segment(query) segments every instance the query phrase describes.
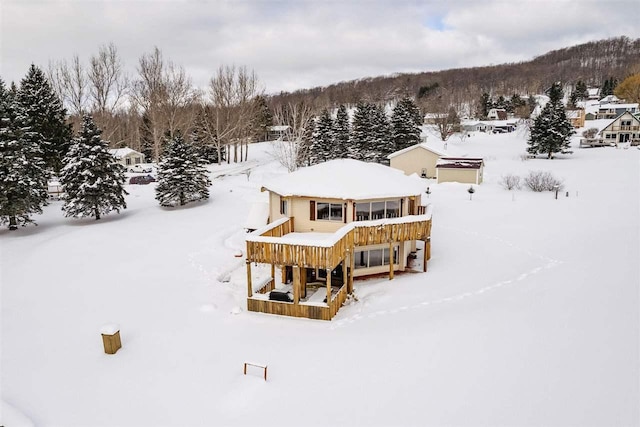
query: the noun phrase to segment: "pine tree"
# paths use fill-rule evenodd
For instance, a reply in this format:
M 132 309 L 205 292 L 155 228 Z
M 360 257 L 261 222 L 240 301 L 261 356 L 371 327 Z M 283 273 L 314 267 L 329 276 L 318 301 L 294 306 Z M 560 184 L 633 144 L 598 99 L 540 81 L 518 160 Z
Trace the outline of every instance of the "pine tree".
M 208 188 L 211 184 L 207 171 L 198 156 L 197 151 L 191 142 L 186 142 L 178 130 L 167 145 L 158 169 L 158 184 L 156 188 L 156 198 L 162 206 L 171 207 L 209 198 L 209 192 Z
M 268 105 L 264 96 L 257 96 L 254 101 L 255 107 L 255 116 L 252 128 L 252 136 L 255 141 L 266 141 L 269 127 L 273 126 L 273 115 Z
M 478 114 L 481 119 L 486 119 L 488 115 L 489 110 L 492 108 L 492 102 L 489 94 L 485 92 L 485 93 L 482 94 L 480 101 L 480 106 Z
M 371 130 L 371 110 L 373 109 L 373 105 L 363 102 L 359 102 L 356 107 L 354 114 L 350 138 L 350 143 L 348 149 L 348 157 L 357 160 L 366 160 L 369 149 L 373 145 L 372 142 L 373 136 Z
M 588 99 L 589 93 L 588 95 L 588 90 L 587 86 L 585 82 L 581 80 L 578 80 L 575 87 L 576 99 L 578 101 L 584 100 Z
M 191 132 L 190 137 L 192 143 L 197 153 L 203 164 L 211 164 L 218 163 L 218 151 L 216 145 L 209 142 L 211 137 L 207 134 L 206 129 L 204 111 L 199 111 L 196 115 Z M 222 147 L 221 152 L 222 158 L 224 158 L 225 147 Z
M 379 163 L 387 163 L 387 156 L 395 151 L 395 145 L 392 139 L 391 130 L 391 126 L 383 107 L 381 106 L 374 106 L 371 111 L 372 143 L 368 151 L 367 160 Z
M 312 140 L 312 144 L 310 148 L 310 153 L 309 160 L 310 164 L 316 164 L 327 161 L 333 158 L 333 121 L 327 109 L 324 109 L 319 118 L 317 118 Z
M 93 217 L 97 220 L 112 211 L 119 212 L 127 207 L 124 197 L 127 193 L 124 188 L 125 180 L 124 167 L 116 162 L 108 150 L 108 142 L 101 139 L 102 131 L 97 127 L 90 115 L 84 115 L 80 131 L 77 137 L 73 139 L 71 147 L 63 161 L 64 165 L 61 172 L 61 181 L 65 195 L 62 209 L 67 217 Z
M 575 133 L 571 124 L 567 118 L 565 110 L 562 102 L 563 94 L 560 83 L 554 83 L 549 91 L 549 100 L 538 117 L 535 119 L 528 142 L 527 152 L 533 155 L 542 154 L 547 154 L 550 160 L 554 153 L 570 154 L 570 137 Z
M 142 118 L 139 129 L 140 139 L 140 149 L 142 154 L 144 154 L 146 160 L 150 162 L 153 158 L 154 149 L 153 148 L 154 145 L 153 140 L 153 136 L 151 132 L 151 122 L 147 112 L 143 112 Z
M 420 142 L 420 138 L 421 130 L 419 126 L 416 122 L 415 111 L 417 108 L 412 100 L 408 98 L 402 98 L 394 108 L 391 120 L 391 138 L 393 142 L 394 151 L 403 149 L 416 144 Z
M 43 206 L 47 205 L 47 181 L 48 175 L 39 142 L 39 134 L 35 132 L 26 124 L 27 118 L 17 101 L 15 91 L 7 91 L 2 80 L 0 78 L 0 224 L 9 223 L 9 230 L 16 230 L 19 225 L 25 226 L 29 223 L 36 223 L 31 218 L 31 214 L 41 214 Z
M 333 153 L 333 158 L 339 159 L 340 158 L 348 158 L 349 137 L 350 129 L 349 118 L 347 110 L 344 105 L 340 105 L 338 109 L 335 121 L 334 120 L 333 135 L 334 146 Z
M 34 132 L 40 134 L 42 148 L 47 167 L 58 173 L 62 164 L 62 160 L 68 151 L 72 137 L 71 125 L 66 124 L 66 112 L 61 101 L 52 89 L 43 72 L 39 68 L 32 64 L 26 76 L 22 81 L 17 96 L 18 100 L 26 116 L 25 124 Z

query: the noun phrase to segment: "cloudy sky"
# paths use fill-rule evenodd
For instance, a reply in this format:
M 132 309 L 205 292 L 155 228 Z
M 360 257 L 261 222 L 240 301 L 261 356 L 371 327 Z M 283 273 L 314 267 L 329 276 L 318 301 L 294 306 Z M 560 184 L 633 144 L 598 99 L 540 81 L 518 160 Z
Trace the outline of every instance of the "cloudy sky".
M 165 57 L 184 67 L 196 86 L 204 87 L 219 65 L 244 65 L 255 70 L 268 93 L 305 88 L 364 77 L 395 73 L 434 70 L 528 60 L 547 51 L 588 41 L 623 35 L 640 38 L 640 13 L 636 0 L 452 0 L 429 1 L 389 0 L 385 1 L 313 0 L 164 1 L 86 0 L 49 1 L 39 0 L 0 0 L 0 76 L 7 82 L 21 80 L 32 62 L 45 68 L 50 60 L 70 59 L 75 53 L 85 62 L 102 45 L 114 42 L 130 73 L 135 76 L 138 57 L 158 46 Z

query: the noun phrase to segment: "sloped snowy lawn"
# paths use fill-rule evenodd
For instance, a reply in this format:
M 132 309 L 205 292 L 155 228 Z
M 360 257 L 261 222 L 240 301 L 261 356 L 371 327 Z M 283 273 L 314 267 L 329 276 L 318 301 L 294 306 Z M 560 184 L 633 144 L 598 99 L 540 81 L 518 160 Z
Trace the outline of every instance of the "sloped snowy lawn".
M 638 297 L 640 150 L 576 149 L 574 155 L 552 160 L 520 160 L 525 142 L 516 135 L 474 135 L 465 142 L 449 141 L 449 145 L 486 158 L 485 181 L 469 201 L 468 185 L 430 183 L 434 210 L 432 258 L 426 274 L 400 274 L 395 280 L 375 279 L 355 282 L 358 300 L 342 308 L 332 323 L 245 312 L 246 276 L 243 260 L 233 255 L 244 246 L 242 226 L 251 203 L 267 197 L 258 191 L 263 180 L 284 172 L 268 158 L 264 144 L 250 147 L 251 164 L 212 166 L 213 184 L 210 201 L 171 210 L 160 208 L 153 198 L 153 186 L 129 186 L 128 210 L 99 221 L 64 219 L 56 201 L 38 219 L 41 226 L 2 232 L 2 399 L 40 426 L 351 425 L 638 425 L 639 336 Z M 530 170 L 548 170 L 566 183 L 557 201 L 552 193 L 508 192 L 496 184 L 504 172 L 525 175 Z M 112 321 L 121 324 L 122 348 L 113 356 L 103 354 L 99 327 Z M 264 383 L 258 370 L 242 376 L 242 363 L 247 359 L 269 364 L 269 380 Z

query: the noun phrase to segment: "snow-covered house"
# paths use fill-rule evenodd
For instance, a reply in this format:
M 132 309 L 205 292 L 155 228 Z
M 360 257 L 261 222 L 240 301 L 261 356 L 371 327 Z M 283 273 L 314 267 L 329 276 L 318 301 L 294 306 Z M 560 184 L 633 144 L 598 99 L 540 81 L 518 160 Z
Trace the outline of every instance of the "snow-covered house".
M 595 119 L 613 119 L 617 117 L 626 111 L 630 112 L 634 114 L 639 111 L 639 103 L 630 103 L 624 104 L 616 103 L 614 104 L 600 104 L 595 115 Z
M 461 124 L 462 130 L 468 132 L 480 132 L 489 133 L 493 132 L 493 126 L 490 122 L 484 121 L 463 121 Z
M 490 120 L 507 120 L 507 112 L 505 109 L 499 108 L 492 108 L 491 110 L 490 108 L 487 114 L 487 118 Z
M 600 98 L 600 88 L 588 88 L 588 99 L 591 100 L 599 100 Z
M 422 178 L 434 178 L 436 174 L 435 166 L 439 158 L 448 155 L 444 150 L 440 150 L 427 143 L 420 143 L 395 152 L 386 157 L 389 159 L 391 168 L 402 170 L 407 175 L 416 174 Z
M 606 96 L 599 100 L 599 104 L 601 105 L 608 104 L 617 104 L 622 102 L 618 97 L 612 94 Z
M 140 164 L 145 163 L 145 158 L 144 154 L 132 149 L 128 147 L 116 149 L 109 149 L 110 154 L 114 157 L 116 162 L 126 167 L 131 166 L 136 164 Z
M 286 125 L 275 125 L 268 128 L 268 140 L 272 141 L 277 140 L 285 139 L 288 135 L 290 131 L 290 126 Z
M 629 143 L 632 145 L 640 145 L 640 119 L 630 112 L 628 111 L 624 111 L 609 124 L 599 132 L 600 139 L 607 145 L 622 143 Z
M 566 116 L 574 128 L 579 128 L 584 127 L 585 123 L 585 117 L 586 119 L 585 110 L 582 108 L 566 110 Z
M 482 158 L 466 158 L 444 157 L 438 160 L 436 167 L 438 183 L 447 182 L 455 182 L 473 184 L 481 184 L 483 180 L 483 173 L 484 163 Z
M 261 190 L 269 192 L 269 224 L 249 234 L 246 239 L 246 259 L 248 290 L 247 308 L 252 311 L 325 320 L 331 320 L 353 289 L 353 277 L 385 273 L 392 279 L 395 272 L 410 268 L 410 261 L 417 257 L 417 251 L 421 250 L 424 272 L 430 255 L 431 210 L 429 206 L 422 206 L 421 197 L 426 188 L 424 181 L 414 176 L 406 176 L 400 171 L 383 165 L 347 159 L 339 159 L 304 168 L 265 183 Z M 251 268 L 253 263 L 271 264 L 271 275 L 261 280 L 254 280 Z M 276 284 L 276 266 L 282 270 L 280 284 Z

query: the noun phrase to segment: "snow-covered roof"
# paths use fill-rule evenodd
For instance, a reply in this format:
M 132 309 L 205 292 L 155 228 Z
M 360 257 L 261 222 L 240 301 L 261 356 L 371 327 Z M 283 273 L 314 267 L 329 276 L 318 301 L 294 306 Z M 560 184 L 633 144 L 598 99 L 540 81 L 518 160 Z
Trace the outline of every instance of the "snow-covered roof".
M 113 149 L 109 149 L 109 153 L 114 157 L 118 159 L 122 158 L 130 154 L 136 154 L 141 155 L 143 154 L 139 152 L 128 147 L 123 147 L 125 148 Z
M 630 112 L 629 111 L 625 111 L 619 115 L 614 119 L 610 121 L 610 123 L 605 126 L 599 133 L 601 133 L 605 130 L 612 126 L 614 122 L 615 122 L 623 116 L 627 115 L 634 120 L 640 124 L 640 119 Z
M 269 127 L 269 131 L 278 132 L 282 132 L 287 130 L 291 127 L 288 125 L 275 125 Z
M 448 168 L 471 169 L 480 169 L 483 164 L 483 158 L 465 158 L 443 157 L 436 162 L 436 168 Z
M 581 116 L 584 110 L 580 109 L 576 109 L 572 110 L 566 110 L 566 117 L 569 119 L 579 119 Z
M 257 229 L 263 227 L 268 224 L 269 210 L 269 204 L 266 202 L 256 202 L 251 205 L 248 216 L 245 222 L 244 229 Z
M 637 109 L 639 105 L 638 103 L 624 103 L 626 104 L 618 103 L 609 103 L 605 104 L 601 104 L 599 105 L 599 109 L 633 109 L 633 108 Z
M 612 94 L 613 95 L 608 95 L 599 100 L 599 103 L 603 104 L 612 103 L 616 103 L 620 101 L 620 99 L 616 96 Z
M 406 176 L 402 171 L 374 163 L 368 163 L 351 159 L 338 159 L 303 168 L 265 183 L 262 189 L 274 192 L 282 196 L 312 197 L 347 200 L 360 200 L 408 196 L 422 193 L 425 189 L 425 181 L 416 176 Z
M 387 159 L 390 159 L 407 152 L 412 151 L 415 149 L 421 148 L 431 152 L 439 156 L 445 156 L 449 153 L 434 148 L 432 143 L 428 143 L 420 143 L 397 151 L 387 156 Z

